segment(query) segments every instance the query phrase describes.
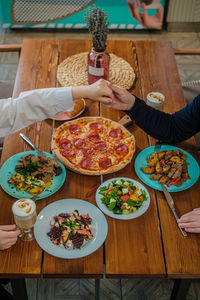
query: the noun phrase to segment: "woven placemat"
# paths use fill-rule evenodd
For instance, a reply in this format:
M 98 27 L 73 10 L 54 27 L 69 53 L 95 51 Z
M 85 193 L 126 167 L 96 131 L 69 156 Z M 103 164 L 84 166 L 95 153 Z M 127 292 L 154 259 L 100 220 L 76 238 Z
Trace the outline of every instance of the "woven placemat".
M 87 68 L 88 64 L 87 59 L 88 52 L 84 52 L 69 57 L 62 62 L 58 67 L 57 74 L 57 78 L 62 86 L 71 86 L 88 85 L 88 73 Z M 135 73 L 133 69 L 130 64 L 123 59 L 113 54 L 110 54 L 110 59 L 109 76 L 108 80 L 112 83 L 127 89 L 131 88 L 135 80 Z

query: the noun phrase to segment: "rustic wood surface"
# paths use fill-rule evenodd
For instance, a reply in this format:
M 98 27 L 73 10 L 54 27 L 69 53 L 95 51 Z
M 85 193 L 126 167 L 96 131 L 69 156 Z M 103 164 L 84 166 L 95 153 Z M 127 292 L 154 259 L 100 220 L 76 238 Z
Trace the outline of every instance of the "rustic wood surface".
M 23 91 L 31 89 L 50 87 L 55 87 L 55 81 L 58 56 L 58 40 L 24 40 L 17 74 L 15 84 L 13 95 L 16 97 Z M 25 243 L 18 239 L 17 243 L 9 249 L 4 251 L 0 251 L 0 277 L 39 277 L 41 272 L 42 250 L 35 241 Z M 44 121 L 32 125 L 21 131 L 38 147 L 45 151 L 49 152 L 50 150 L 51 133 L 52 121 Z M 1 160 L 1 164 L 5 162 L 8 158 L 17 153 L 25 151 L 32 150 L 22 139 L 17 131 L 17 133 L 9 136 L 5 138 L 4 146 Z M 0 189 L 0 205 L 1 209 L 0 220 L 0 224 L 13 224 L 13 219 L 11 211 L 11 207 L 16 199 L 10 196 Z M 38 213 L 46 204 L 46 199 L 44 199 L 36 202 Z
M 80 277 L 86 277 L 99 278 L 103 277 L 103 245 L 97 251 L 89 255 L 89 256 L 74 260 L 75 259 L 69 260 L 71 259 L 65 260 L 54 257 L 45 252 L 44 251 L 43 272 L 44 277 Z M 100 176 L 86 176 L 75 173 L 67 169 L 66 176 L 66 180 L 63 186 L 59 192 L 53 195 L 48 199 L 48 203 L 52 203 L 56 200 L 68 198 L 75 198 L 85 200 L 95 205 L 95 197 L 94 197 L 96 190 L 100 184 Z M 62 40 L 60 46 L 60 52 L 59 63 L 60 63 L 69 56 L 81 52 L 85 51 L 89 51 L 91 47 L 91 42 L 82 40 Z M 98 116 L 99 114 L 98 103 L 90 100 L 86 100 L 87 106 L 83 116 Z M 64 122 L 55 122 L 55 127 L 57 127 Z
M 189 234 L 187 238 L 183 238 L 180 232 L 162 193 L 147 187 L 151 197 L 151 202 L 148 211 L 139 218 L 127 221 L 117 220 L 107 217 L 108 225 L 108 234 L 105 244 L 105 254 L 106 276 L 111 278 L 118 277 L 162 277 L 167 276 L 171 278 L 200 278 L 199 235 Z M 185 105 L 183 94 L 171 43 L 150 41 L 108 41 L 108 51 L 124 58 L 133 66 L 137 77 L 131 92 L 142 98 L 150 91 L 159 91 L 167 96 L 164 108 L 165 112 L 174 112 Z M 35 241 L 28 243 L 19 241 L 10 250 L 0 251 L 0 277 L 37 277 L 41 276 L 48 277 L 84 277 L 101 278 L 103 274 L 103 247 L 99 248 L 96 252 L 84 258 L 73 260 L 65 260 L 54 257 L 42 251 Z M 24 40 L 22 48 L 14 92 L 15 97 L 22 91 L 31 89 L 56 86 L 56 71 L 59 57 L 59 62 L 71 55 L 91 49 L 91 41 L 77 40 L 62 40 L 59 45 L 58 40 Z M 79 198 L 95 204 L 95 192 L 100 183 L 100 177 L 80 175 L 67 170 L 66 182 L 59 191 L 47 199 L 36 201 L 38 212 L 48 204 L 60 199 L 71 198 Z M 35 145 L 45 151 L 50 152 L 51 135 L 53 126 L 58 127 L 61 123 L 48 120 L 30 126 L 22 131 Z M 124 176 L 138 180 L 134 170 L 134 161 L 138 153 L 156 141 L 152 138 L 148 139 L 147 135 L 133 123 L 128 128 L 136 139 L 136 150 L 132 162 L 124 169 L 114 174 L 103 176 L 103 180 L 119 176 Z M 200 205 L 198 196 L 199 192 L 199 181 L 195 186 L 183 192 L 172 194 L 180 215 Z M 29 146 L 16 133 L 6 138 L 1 163 L 5 162 L 10 156 L 22 151 L 30 150 Z M 11 207 L 15 200 L 0 189 L 0 203 L 1 209 L 0 224 L 9 224 L 13 222 Z M 119 122 L 124 113 L 106 108 L 102 104 L 101 115 Z M 99 115 L 99 105 L 87 99 L 87 108 L 84 114 L 92 116 Z M 187 143 L 180 145 L 197 158 L 197 154 L 193 146 L 194 140 L 190 139 Z
M 108 217 L 107 218 L 109 226 L 108 236 L 105 243 L 106 277 L 131 277 L 156 276 L 163 277 L 166 273 L 165 268 L 157 214 L 156 204 L 154 191 L 147 187 L 151 198 L 150 206 L 146 213 L 138 218 L 130 220 L 118 220 Z M 122 57 L 132 65 L 136 74 L 136 81 L 131 91 L 139 97 L 141 97 L 140 83 L 139 76 L 139 72 L 134 44 L 130 41 L 109 41 L 108 46 L 108 51 Z M 110 178 L 122 176 L 137 180 L 142 183 L 138 178 L 134 170 L 134 161 L 139 152 L 148 146 L 147 135 L 139 128 L 135 125 L 128 126 L 128 130 L 135 136 L 136 142 L 136 151 L 130 164 L 119 172 L 102 177 L 104 181 Z M 124 113 L 114 110 L 106 108 L 102 104 L 102 116 L 117 121 L 119 121 Z
M 170 42 L 140 41 L 135 41 L 140 73 L 143 99 L 146 99 L 146 95 L 152 91 L 157 91 L 163 93 L 165 96 L 164 111 L 168 113 L 172 113 L 182 108 L 186 105 L 182 89 L 178 71 L 171 43 Z M 168 278 L 200 278 L 200 253 L 199 249 L 200 245 L 200 238 L 199 234 L 188 234 L 188 237 L 184 238 L 179 229 L 172 213 L 168 205 L 162 192 L 156 192 L 158 202 L 165 256 Z M 200 200 L 199 196 L 200 186 L 200 179 L 194 186 L 185 191 L 172 194 L 179 216 L 197 207 L 200 207 Z M 187 151 L 195 157 L 199 164 L 199 157 L 196 149 L 194 146 L 194 138 L 192 138 L 185 143 L 177 145 Z M 151 137 L 150 142 L 152 146 L 155 142 L 155 140 Z M 147 51 L 143 49 L 149 49 Z

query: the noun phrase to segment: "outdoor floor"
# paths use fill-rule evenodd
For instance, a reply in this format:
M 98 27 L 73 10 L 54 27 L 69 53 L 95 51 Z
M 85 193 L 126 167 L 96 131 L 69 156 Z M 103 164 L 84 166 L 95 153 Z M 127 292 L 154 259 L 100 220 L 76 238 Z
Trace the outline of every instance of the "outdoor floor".
M 100 286 L 100 299 L 103 300 L 166 300 L 170 299 L 170 296 L 173 285 L 173 280 L 147 279 L 102 279 Z M 70 300 L 89 300 L 94 299 L 95 288 L 95 281 L 92 279 L 29 279 L 27 281 L 27 288 L 29 300 L 61 300 L 65 299 Z M 138 39 L 143 40 L 168 40 L 172 42 L 173 47 L 178 48 L 200 48 L 200 33 L 170 33 L 164 31 L 160 33 L 129 33 L 120 33 L 119 31 L 116 33 L 109 34 L 108 39 L 127 40 L 134 40 Z M 91 39 L 87 33 L 77 32 L 60 32 L 56 31 L 52 32 L 38 31 L 28 31 L 0 29 L 0 44 L 21 44 L 24 38 L 49 38 L 72 39 Z M 180 76 L 182 82 L 200 80 L 200 55 L 198 56 L 176 56 L 177 64 Z M 18 53 L 0 53 L 0 81 L 14 82 L 18 64 Z M 187 296 L 187 300 L 200 300 L 200 280 L 193 280 Z M 7 289 L 11 290 L 9 284 Z

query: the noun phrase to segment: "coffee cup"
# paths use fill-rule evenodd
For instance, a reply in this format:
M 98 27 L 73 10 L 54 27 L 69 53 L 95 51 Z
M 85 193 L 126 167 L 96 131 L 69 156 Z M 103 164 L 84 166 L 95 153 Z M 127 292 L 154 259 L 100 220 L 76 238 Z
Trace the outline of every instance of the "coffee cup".
M 20 238 L 25 241 L 30 241 L 34 239 L 33 231 L 33 227 L 36 221 L 37 217 L 36 210 L 36 206 L 34 201 L 30 199 L 19 199 L 14 203 L 12 207 L 12 211 L 13 213 L 15 222 L 17 226 L 21 231 Z
M 165 97 L 162 93 L 156 92 L 151 92 L 147 94 L 147 104 L 152 107 L 161 111 L 163 110 L 163 105 L 165 101 Z

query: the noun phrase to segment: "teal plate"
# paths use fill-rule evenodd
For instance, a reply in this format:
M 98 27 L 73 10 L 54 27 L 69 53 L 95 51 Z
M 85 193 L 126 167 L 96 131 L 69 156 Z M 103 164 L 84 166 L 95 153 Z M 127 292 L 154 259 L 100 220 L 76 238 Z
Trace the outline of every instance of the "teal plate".
M 96 251 L 104 242 L 106 238 L 108 230 L 108 225 L 105 217 L 101 211 L 94 205 L 86 201 L 78 199 L 63 199 L 54 202 L 50 204 L 40 211 L 36 222 L 34 226 L 34 232 L 35 238 L 40 247 L 45 251 L 50 254 L 57 257 L 65 259 L 74 259 L 83 257 L 88 255 Z M 85 243 L 83 245 L 80 249 L 67 249 L 62 245 L 54 245 L 51 241 L 47 234 L 51 229 L 50 222 L 53 218 L 55 216 L 61 213 L 70 213 L 74 211 L 74 210 L 78 210 L 80 215 L 89 214 L 92 220 L 92 232 L 93 238 Z
M 38 155 L 37 151 L 27 151 L 19 153 L 18 153 L 8 159 L 3 165 L 0 170 L 0 183 L 3 190 L 10 195 L 15 198 L 19 199 L 26 198 L 30 198 L 34 197 L 25 191 L 17 191 L 14 185 L 9 184 L 8 181 L 12 176 L 12 175 L 15 171 L 15 167 L 18 163 L 21 157 L 31 154 L 34 155 Z M 46 198 L 58 191 L 63 184 L 65 180 L 66 176 L 66 171 L 64 165 L 56 159 L 52 154 L 45 152 L 45 153 L 48 157 L 55 158 L 59 165 L 60 165 L 62 169 L 62 173 L 58 176 L 54 176 L 51 186 L 46 188 L 42 193 L 36 196 L 36 200 Z
M 180 150 L 185 154 L 187 155 L 187 160 L 185 161 L 189 163 L 188 167 L 188 171 L 190 178 L 190 179 L 183 183 L 180 187 L 174 186 L 172 186 L 168 187 L 168 191 L 171 192 L 177 192 L 185 190 L 189 188 L 195 184 L 199 177 L 199 166 L 197 162 L 193 156 L 184 150 L 176 147 L 174 146 L 166 145 L 162 145 L 160 151 L 169 150 Z M 158 181 L 154 181 L 150 179 L 150 175 L 149 174 L 145 174 L 141 169 L 143 167 L 147 167 L 147 163 L 146 161 L 147 157 L 150 157 L 150 154 L 154 152 L 154 146 L 147 148 L 140 152 L 135 161 L 135 170 L 138 177 L 146 184 L 152 188 L 156 189 L 157 190 L 162 191 L 161 185 L 160 185 Z

